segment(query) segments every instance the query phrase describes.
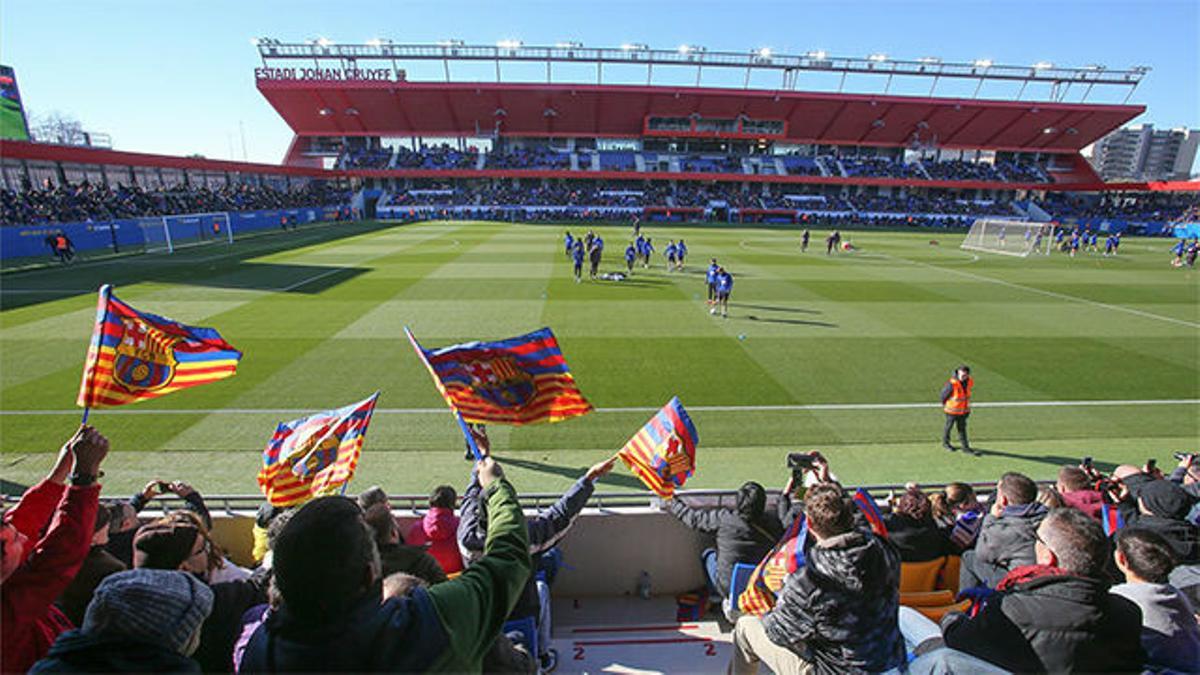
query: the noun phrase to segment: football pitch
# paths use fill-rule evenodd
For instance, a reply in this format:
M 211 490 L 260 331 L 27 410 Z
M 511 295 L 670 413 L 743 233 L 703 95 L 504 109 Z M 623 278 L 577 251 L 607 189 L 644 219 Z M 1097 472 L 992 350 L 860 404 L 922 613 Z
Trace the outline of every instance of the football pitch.
M 4 479 L 30 483 L 45 473 L 55 452 L 80 421 L 74 402 L 95 312 L 95 289 L 105 282 L 137 309 L 216 329 L 245 354 L 235 377 L 135 405 L 93 411 L 90 421 L 113 440 L 104 481 L 107 495 L 140 489 L 150 478 L 187 480 L 207 494 L 254 494 L 261 450 L 278 423 L 382 393 L 351 492 L 377 482 L 395 493 L 425 493 L 437 483 L 465 484 L 462 436 L 402 332 L 408 325 L 428 349 L 464 341 L 508 338 L 546 326 L 553 328 L 573 375 L 597 411 L 559 424 L 489 428 L 494 450 L 521 492 L 556 492 L 622 445 L 673 394 L 688 408 L 699 432 L 698 468 L 688 488 L 732 488 L 751 478 L 777 488 L 786 481 L 785 452 L 820 449 L 843 481 L 852 484 L 992 480 L 1008 469 L 1050 479 L 1060 465 L 1090 454 L 1101 468 L 1153 458 L 1169 467 L 1171 450 L 1200 450 L 1200 273 L 1168 267 L 1170 240 L 1126 239 L 1116 259 L 1094 254 L 1008 257 L 960 251 L 962 233 L 850 232 L 858 252 L 826 256 L 821 230 L 801 255 L 797 229 L 648 224 L 657 263 L 624 281 L 574 282 L 562 242 L 564 229 L 582 235 L 586 225 L 453 222 L 332 224 L 163 254 L 124 257 L 0 276 L 0 460 Z M 939 446 L 943 418 L 936 397 L 954 365 L 970 363 L 976 383 L 970 434 L 982 457 L 947 452 Z M 728 320 L 708 314 L 703 269 L 714 256 L 736 276 Z M 594 227 L 607 243 L 601 271 L 623 270 L 630 227 Z M 668 240 L 682 237 L 690 250 L 686 271 L 667 273 L 661 254 Z M 643 489 L 620 467 L 600 484 L 607 491 Z

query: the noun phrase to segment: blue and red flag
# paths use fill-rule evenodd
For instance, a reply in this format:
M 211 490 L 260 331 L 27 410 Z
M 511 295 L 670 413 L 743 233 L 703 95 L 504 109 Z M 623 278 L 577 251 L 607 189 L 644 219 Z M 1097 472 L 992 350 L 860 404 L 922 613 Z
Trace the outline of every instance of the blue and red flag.
M 334 410 L 319 413 L 278 425 L 263 454 L 263 465 L 257 478 L 263 493 L 271 504 L 285 507 L 302 503 L 313 497 L 335 493 L 353 477 L 365 440 L 365 436 L 379 393 L 377 392 L 365 400 Z
M 873 533 L 881 537 L 888 538 L 888 533 L 881 514 L 874 500 L 863 488 L 859 488 L 853 496 L 853 500 L 865 517 L 868 522 Z
M 788 577 L 796 572 L 806 564 L 804 550 L 808 532 L 806 518 L 802 513 L 794 520 L 774 547 L 755 568 L 748 581 L 746 587 L 736 599 L 740 612 L 761 616 L 774 606 L 776 597 Z
M 466 422 L 518 425 L 560 421 L 588 413 L 593 409 L 579 390 L 551 330 L 546 328 L 519 337 L 493 342 L 472 342 L 435 349 L 423 349 L 409 329 L 405 328 L 406 335 L 433 377 L 436 386 L 451 408 L 459 413 Z
M 77 403 L 80 407 L 91 408 L 116 406 L 161 396 L 189 387 L 208 383 L 234 375 L 242 354 L 211 328 L 189 326 L 167 318 L 139 311 L 114 296 L 110 284 L 100 287 L 95 327 L 85 362 Z
M 1118 531 L 1126 525 L 1123 517 L 1117 507 L 1109 504 L 1101 504 L 1100 518 L 1104 533 L 1108 536 L 1112 536 Z
M 682 487 L 695 468 L 698 435 L 690 418 L 677 397 L 669 402 L 636 434 L 624 446 L 617 455 L 648 488 L 664 499 L 672 499 L 675 488 Z

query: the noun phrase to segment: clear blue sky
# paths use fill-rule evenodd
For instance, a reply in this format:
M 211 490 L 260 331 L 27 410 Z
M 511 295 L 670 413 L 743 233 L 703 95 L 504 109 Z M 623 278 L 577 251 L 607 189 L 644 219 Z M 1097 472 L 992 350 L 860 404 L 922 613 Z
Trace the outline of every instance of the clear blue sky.
M 782 54 L 820 49 L 843 57 L 882 52 L 901 59 L 935 55 L 949 62 L 989 58 L 998 63 L 1029 64 L 1040 61 L 1077 66 L 1099 62 L 1115 69 L 1144 64 L 1154 68 L 1130 101 L 1149 108 L 1136 122 L 1151 122 L 1160 127 L 1200 127 L 1200 2 L 1189 0 L 990 1 L 952 0 L 867 2 L 863 1 L 634 0 L 518 2 L 291 1 L 241 0 L 174 1 L 152 0 L 103 1 L 5 0 L 0 4 L 0 62 L 14 66 L 28 111 L 60 110 L 80 118 L 87 129 L 111 133 L 116 148 L 167 154 L 200 153 L 216 159 L 242 155 L 239 124 L 244 125 L 248 158 L 265 162 L 280 162 L 292 133 L 254 88 L 253 72 L 259 56 L 248 40 L 259 35 L 298 41 L 322 36 L 340 42 L 362 42 L 378 36 L 400 42 L 432 42 L 450 37 L 487 45 L 509 37 L 534 45 L 574 39 L 590 46 L 616 46 L 625 41 L 665 48 L 694 43 L 715 50 L 746 50 L 767 46 Z

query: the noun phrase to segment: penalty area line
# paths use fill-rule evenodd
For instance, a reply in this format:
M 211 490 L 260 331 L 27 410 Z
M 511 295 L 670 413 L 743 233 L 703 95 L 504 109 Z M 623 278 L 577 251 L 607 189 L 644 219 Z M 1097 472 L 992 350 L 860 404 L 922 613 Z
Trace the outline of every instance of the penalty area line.
M 778 412 L 942 409 L 941 403 L 920 402 L 916 403 L 854 403 L 730 406 L 689 406 L 689 411 L 702 412 Z M 971 406 L 982 409 L 1099 407 L 1121 406 L 1200 405 L 1200 399 L 1134 399 L 1128 400 L 1029 401 L 974 402 Z M 99 409 L 97 415 L 187 415 L 219 413 L 253 415 L 265 414 L 284 415 L 312 414 L 313 409 L 286 408 L 204 408 L 182 409 Z M 447 408 L 376 408 L 374 414 L 408 415 L 446 414 Z M 78 415 L 78 409 L 54 410 L 0 410 L 0 416 L 33 416 Z M 652 406 L 595 408 L 599 414 L 657 412 L 661 408 Z

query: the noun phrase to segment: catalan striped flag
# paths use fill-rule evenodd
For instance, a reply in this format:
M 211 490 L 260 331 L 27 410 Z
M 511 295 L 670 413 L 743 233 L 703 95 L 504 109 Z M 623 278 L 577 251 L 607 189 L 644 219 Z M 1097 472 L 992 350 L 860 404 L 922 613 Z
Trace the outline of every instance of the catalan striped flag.
M 675 488 L 682 487 L 695 468 L 698 435 L 690 418 L 677 397 L 669 402 L 640 430 L 624 446 L 617 455 L 644 484 L 656 494 L 665 499 L 672 499 Z
M 853 497 L 854 502 L 865 517 L 873 533 L 884 538 L 888 537 L 886 526 L 874 500 L 863 488 L 859 488 L 855 493 Z
M 405 328 L 406 335 L 430 372 L 439 391 L 452 409 L 460 413 L 465 422 L 517 425 L 560 421 L 588 413 L 594 409 L 579 390 L 551 330 L 546 328 L 521 336 L 494 342 L 472 342 L 435 349 L 423 349 L 409 329 Z
M 755 568 L 745 588 L 736 600 L 740 612 L 761 616 L 774 607 L 776 596 L 782 588 L 788 576 L 795 573 L 805 565 L 804 549 L 807 538 L 808 529 L 805 516 L 801 514 L 793 521 L 780 540 Z
M 114 296 L 110 284 L 100 288 L 94 333 L 87 354 L 76 405 L 87 408 L 111 407 L 162 396 L 185 388 L 215 381 L 234 375 L 242 354 L 211 328 L 188 326 L 167 318 L 139 311 Z
M 257 477 L 260 487 L 271 504 L 284 507 L 302 503 L 313 497 L 334 493 L 352 478 L 356 468 L 379 392 L 364 400 L 335 410 L 319 413 L 278 425 L 263 454 L 263 465 Z

